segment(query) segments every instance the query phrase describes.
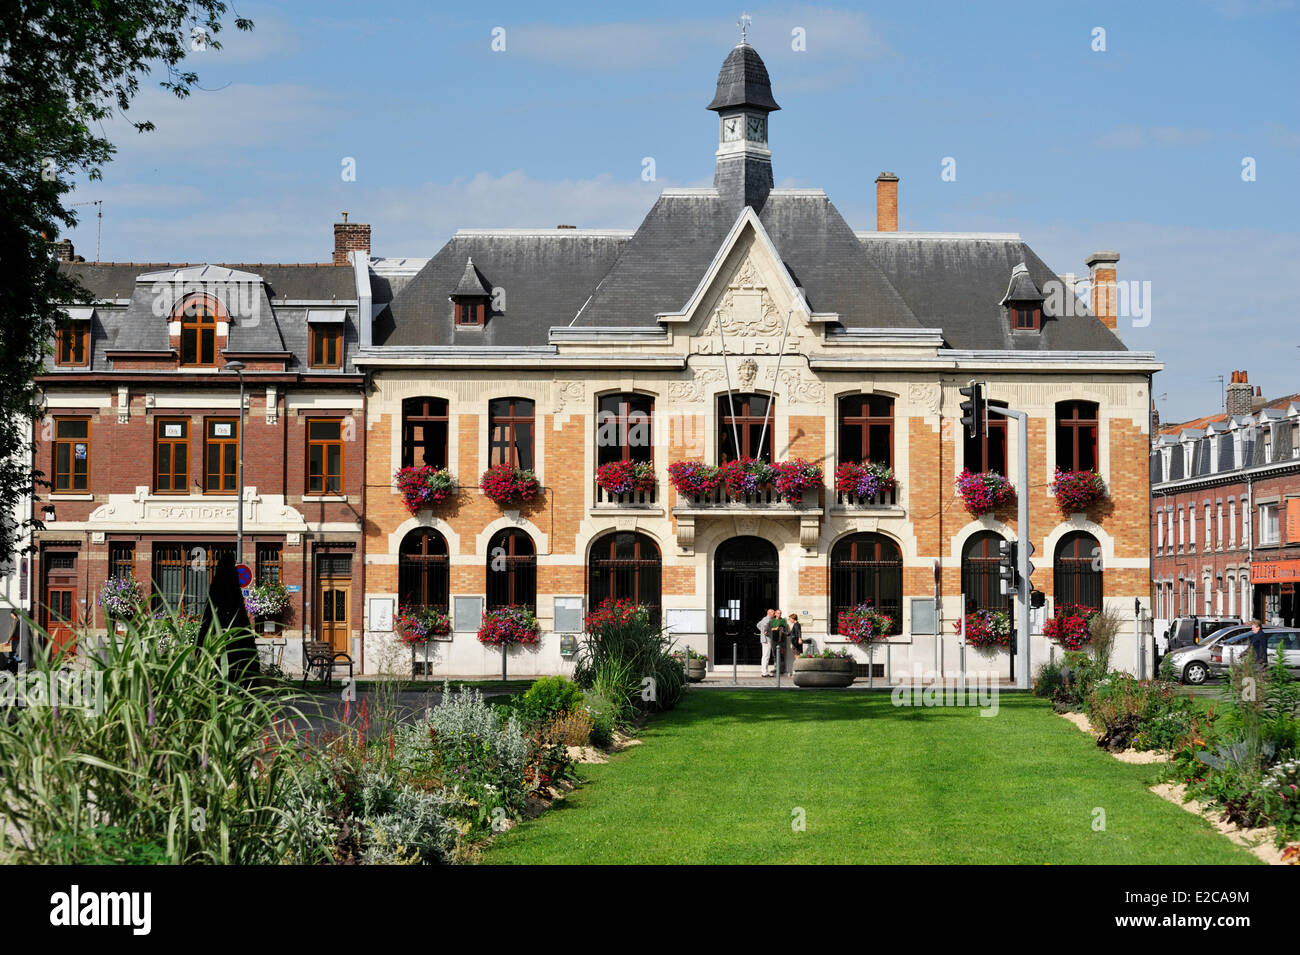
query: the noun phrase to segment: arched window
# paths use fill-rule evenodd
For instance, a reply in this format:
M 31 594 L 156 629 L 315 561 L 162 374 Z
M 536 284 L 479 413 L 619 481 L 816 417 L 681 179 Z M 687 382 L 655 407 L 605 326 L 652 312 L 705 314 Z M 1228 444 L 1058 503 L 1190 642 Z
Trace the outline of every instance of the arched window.
M 867 602 L 892 619 L 894 633 L 901 632 L 902 580 L 902 558 L 898 546 L 882 534 L 860 533 L 847 536 L 836 543 L 831 552 L 830 570 L 831 580 L 831 606 L 830 629 L 837 633 L 840 613 Z
M 411 531 L 403 538 L 399 550 L 398 574 L 399 598 L 400 605 L 435 608 L 446 614 L 449 608 L 449 555 L 447 543 L 441 534 L 431 529 L 420 528 Z
M 894 398 L 884 395 L 846 395 L 839 399 L 839 463 L 874 463 L 892 468 L 894 410 Z
M 659 549 L 653 540 L 645 534 L 630 532 L 615 532 L 599 538 L 592 546 L 589 564 L 589 608 L 594 609 L 606 598 L 625 599 L 648 608 L 652 622 L 657 626 L 660 618 L 661 588 L 661 559 Z
M 536 553 L 534 545 L 528 534 L 518 529 L 506 529 L 495 533 L 489 544 L 487 558 L 487 609 L 491 610 L 513 605 L 521 605 L 536 610 Z
M 1096 538 L 1086 532 L 1075 532 L 1067 533 L 1057 545 L 1054 562 L 1054 592 L 1056 605 L 1073 604 L 1100 610 L 1102 606 L 1103 587 L 1100 551 Z
M 747 457 L 773 462 L 775 420 L 774 399 L 761 394 L 734 393 L 720 395 L 717 403 L 719 427 L 719 463 Z
M 220 305 L 208 295 L 194 295 L 186 299 L 178 310 L 181 327 L 180 344 L 181 362 L 182 366 L 214 366 L 216 362 L 216 336 Z
M 973 535 L 964 545 L 961 569 L 962 573 L 962 590 L 967 600 L 967 610 L 1010 611 L 1012 606 L 1011 596 L 1001 594 L 999 570 L 1000 557 L 998 544 L 1004 539 L 994 531 L 980 531 Z
M 402 400 L 402 430 L 401 467 L 417 467 L 428 465 L 441 469 L 448 467 L 448 400 L 439 398 L 417 397 Z
M 534 465 L 534 402 L 528 399 L 516 398 L 493 399 L 489 405 L 489 465 L 508 463 L 517 468 L 530 470 Z
M 1064 401 L 1056 403 L 1056 451 L 1057 467 L 1062 470 L 1073 471 L 1097 470 L 1099 458 L 1098 449 L 1098 406 L 1095 402 L 1079 401 Z
M 653 439 L 652 426 L 654 399 L 650 396 L 631 393 L 604 395 L 599 399 L 597 419 L 597 465 L 622 461 L 653 462 Z

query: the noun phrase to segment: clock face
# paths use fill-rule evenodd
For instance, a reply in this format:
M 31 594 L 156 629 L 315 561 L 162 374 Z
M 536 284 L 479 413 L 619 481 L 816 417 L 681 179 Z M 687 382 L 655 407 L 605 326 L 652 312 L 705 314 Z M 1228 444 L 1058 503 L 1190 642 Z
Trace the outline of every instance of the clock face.
M 729 142 L 733 141 L 737 141 L 741 138 L 742 126 L 742 117 L 730 117 L 723 120 L 723 141 Z
M 764 142 L 766 139 L 766 121 L 765 117 L 759 116 L 750 116 L 747 120 L 747 139 L 754 142 Z

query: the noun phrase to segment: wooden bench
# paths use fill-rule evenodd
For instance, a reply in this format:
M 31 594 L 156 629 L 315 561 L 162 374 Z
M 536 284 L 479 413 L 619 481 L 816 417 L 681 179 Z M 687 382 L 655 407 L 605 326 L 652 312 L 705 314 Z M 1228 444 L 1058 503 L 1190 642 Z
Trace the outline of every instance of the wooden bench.
M 353 678 L 353 661 L 350 655 L 342 651 L 335 651 L 329 643 L 324 641 L 303 641 L 304 671 L 303 682 L 304 688 L 314 669 L 318 670 L 321 678 L 327 687 L 331 684 L 335 667 L 346 665 L 349 679 Z

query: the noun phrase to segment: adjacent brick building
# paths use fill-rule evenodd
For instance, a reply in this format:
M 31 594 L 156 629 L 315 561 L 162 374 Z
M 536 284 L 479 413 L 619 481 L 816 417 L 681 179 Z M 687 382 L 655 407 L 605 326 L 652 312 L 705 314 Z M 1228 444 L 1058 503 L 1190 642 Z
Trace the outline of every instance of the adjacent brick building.
M 1226 411 L 1184 423 L 1167 423 L 1160 428 L 1151 450 L 1153 576 L 1158 620 L 1193 614 L 1227 614 L 1294 626 L 1300 622 L 1296 590 L 1300 582 L 1300 393 L 1267 400 L 1249 383 L 1247 371 L 1234 371 L 1226 390 Z

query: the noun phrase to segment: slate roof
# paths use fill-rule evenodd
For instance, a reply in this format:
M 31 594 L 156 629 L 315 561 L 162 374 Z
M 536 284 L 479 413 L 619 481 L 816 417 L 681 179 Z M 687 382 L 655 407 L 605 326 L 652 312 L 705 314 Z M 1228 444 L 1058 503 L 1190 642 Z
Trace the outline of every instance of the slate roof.
M 1023 351 L 1044 350 L 1125 351 L 1122 341 L 1084 307 L 1077 303 L 1074 316 L 1055 316 L 1050 296 L 1045 303 L 1042 330 L 1013 332 L 1001 303 L 1014 267 L 1023 262 L 1038 289 L 1048 288 L 1048 281 L 1061 281 L 1019 236 L 1009 235 L 894 233 L 858 233 L 868 259 L 882 271 L 923 327 L 942 328 L 946 345 L 951 348 Z
M 484 285 L 481 277 L 473 263 L 472 257 L 468 257 L 466 263 L 465 269 L 452 295 L 457 296 L 486 296 L 491 293 Z
M 233 264 L 216 267 L 171 263 L 60 263 L 60 268 L 77 278 L 97 301 L 91 329 L 91 354 L 89 367 L 61 367 L 47 361 L 48 374 L 112 370 L 108 351 L 159 351 L 169 349 L 167 321 L 172 301 L 172 276 L 186 280 L 181 287 L 192 291 L 196 285 L 217 295 L 232 317 L 226 349 L 232 352 L 292 353 L 290 370 L 308 371 L 307 306 L 283 304 L 287 301 L 344 302 L 357 300 L 352 266 L 259 264 Z M 358 338 L 355 306 L 346 306 L 343 368 L 335 370 L 311 369 L 313 373 L 351 373 Z M 243 281 L 250 273 L 263 281 L 251 283 Z
M 721 110 L 731 107 L 750 106 L 769 111 L 775 111 L 781 109 L 773 97 L 769 75 L 764 63 L 755 49 L 747 43 L 741 43 L 730 51 L 719 72 L 715 95 L 707 108 L 711 110 Z

